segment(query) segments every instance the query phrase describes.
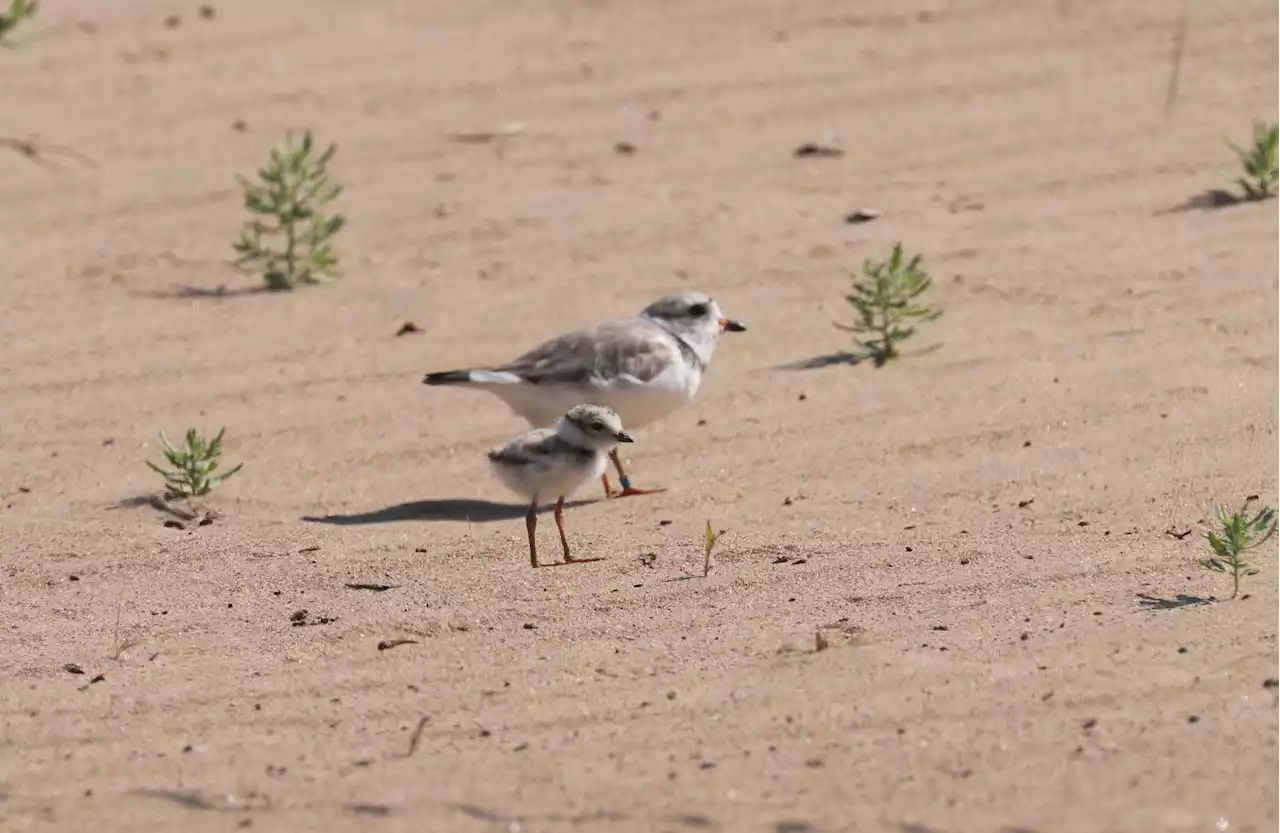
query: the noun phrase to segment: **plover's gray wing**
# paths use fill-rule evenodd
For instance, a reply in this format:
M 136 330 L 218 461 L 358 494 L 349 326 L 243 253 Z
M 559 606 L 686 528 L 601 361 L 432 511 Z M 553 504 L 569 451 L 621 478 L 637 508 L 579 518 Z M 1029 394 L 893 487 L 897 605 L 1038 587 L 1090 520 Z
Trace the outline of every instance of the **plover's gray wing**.
M 499 477 L 509 488 L 525 497 L 536 497 L 541 494 L 557 497 L 575 488 L 599 457 L 598 451 L 573 445 L 557 435 L 554 429 L 545 428 L 526 433 L 490 450 L 487 456 Z
M 545 428 L 531 431 L 493 448 L 487 453 L 490 461 L 514 468 L 540 469 L 551 465 L 566 445 L 556 434 L 554 429 Z
M 628 377 L 642 384 L 651 382 L 682 359 L 678 342 L 660 327 L 642 318 L 628 318 L 588 330 L 573 332 L 548 341 L 499 368 L 497 372 L 511 374 L 526 383 L 537 385 L 607 385 L 616 380 Z
M 430 385 L 455 384 L 504 385 L 515 384 L 585 386 L 609 385 L 616 380 L 630 378 L 642 384 L 651 382 L 678 362 L 688 361 L 682 344 L 659 326 L 643 318 L 629 318 L 605 324 L 596 328 L 568 333 L 549 340 L 507 363 L 494 368 L 479 368 L 430 374 L 423 381 Z

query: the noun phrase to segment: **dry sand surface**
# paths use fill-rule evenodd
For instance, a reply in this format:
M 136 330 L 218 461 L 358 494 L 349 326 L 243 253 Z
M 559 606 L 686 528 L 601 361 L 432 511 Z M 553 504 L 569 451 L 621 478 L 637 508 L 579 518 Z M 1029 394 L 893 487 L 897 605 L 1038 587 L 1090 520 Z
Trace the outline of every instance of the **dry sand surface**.
M 1247 140 L 1253 119 L 1276 117 L 1278 12 L 1274 1 L 1194 3 L 1176 109 L 1165 114 L 1175 2 L 872 0 L 865 2 L 219 2 L 208 20 L 193 2 L 46 3 L 21 49 L 0 50 L 0 135 L 47 141 L 47 160 L 0 147 L 0 616 L 0 829 L 19 831 L 901 831 L 1276 831 L 1277 821 L 1277 610 L 1276 542 L 1260 550 L 1243 599 L 1229 600 L 1230 580 L 1196 566 L 1214 501 L 1277 500 L 1277 203 L 1194 208 L 1196 197 L 1233 185 L 1238 166 L 1222 137 Z M 483 451 L 528 426 L 484 393 L 422 386 L 423 372 L 505 359 L 557 332 L 634 312 L 665 291 L 705 289 L 751 330 L 726 337 L 694 405 L 638 433 L 630 452 L 636 485 L 669 487 L 665 494 L 604 502 L 593 483 L 566 514 L 572 543 L 599 563 L 536 572 L 528 567 L 522 511 L 489 474 Z M 243 212 L 234 173 L 252 173 L 286 129 L 307 126 L 337 144 L 346 277 L 332 286 L 268 295 L 227 264 Z M 912 348 L 940 347 L 893 364 L 780 369 L 849 347 L 845 270 L 901 241 L 924 255 L 944 317 L 924 327 Z M 246 466 L 213 496 L 214 524 L 173 529 L 153 506 L 158 428 L 176 433 L 227 426 L 226 459 Z M 726 529 L 711 576 L 694 578 L 705 520 Z M 517 122 L 524 132 L 485 143 L 452 138 Z M 842 158 L 794 158 L 802 142 L 839 145 Z M 866 205 L 885 215 L 851 226 L 843 215 Z M 550 518 L 539 527 L 545 552 L 557 555 Z

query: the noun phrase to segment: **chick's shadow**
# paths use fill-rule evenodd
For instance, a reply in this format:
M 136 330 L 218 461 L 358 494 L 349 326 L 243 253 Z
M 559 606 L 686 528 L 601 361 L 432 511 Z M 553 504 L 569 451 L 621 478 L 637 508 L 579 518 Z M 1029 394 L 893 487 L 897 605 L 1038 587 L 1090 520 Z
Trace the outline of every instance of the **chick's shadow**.
M 463 498 L 451 498 L 408 502 L 362 513 L 302 517 L 303 521 L 343 526 L 352 526 L 414 521 L 463 521 L 473 523 L 482 523 L 511 520 L 525 517 L 528 510 L 527 504 L 514 504 Z M 597 502 L 593 500 L 578 500 L 564 504 L 566 509 Z M 554 504 L 538 508 L 539 514 L 550 512 Z

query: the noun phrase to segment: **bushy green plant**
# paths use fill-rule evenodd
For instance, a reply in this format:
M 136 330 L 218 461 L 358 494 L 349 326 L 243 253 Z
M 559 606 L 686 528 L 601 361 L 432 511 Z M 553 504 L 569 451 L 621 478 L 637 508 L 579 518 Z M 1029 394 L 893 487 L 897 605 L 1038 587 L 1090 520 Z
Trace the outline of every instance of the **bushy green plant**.
M 1219 572 L 1230 572 L 1233 579 L 1233 592 L 1231 598 L 1236 598 L 1239 592 L 1240 577 L 1242 573 L 1249 574 L 1253 569 L 1245 559 L 1245 553 L 1260 546 L 1276 534 L 1277 528 L 1276 510 L 1263 505 L 1253 517 L 1249 517 L 1250 506 L 1258 499 L 1250 496 L 1238 511 L 1233 512 L 1224 504 L 1218 504 L 1216 511 L 1221 531 L 1205 531 L 1205 536 L 1214 554 L 1202 560 L 1202 565 Z
M 1242 148 L 1227 140 L 1227 143 L 1237 155 L 1247 175 L 1238 180 L 1249 200 L 1262 200 L 1275 195 L 1277 183 L 1278 142 L 1280 142 L 1280 125 L 1274 122 L 1255 121 L 1253 128 L 1253 146 L 1247 149 Z
M 339 276 L 337 254 L 331 241 L 346 222 L 342 214 L 326 214 L 325 207 L 342 193 L 342 186 L 329 179 L 328 164 L 338 149 L 332 144 L 317 156 L 313 156 L 314 140 L 308 129 L 299 142 L 289 133 L 282 146 L 271 150 L 268 162 L 258 173 L 259 182 L 252 182 L 243 177 L 237 177 L 244 191 L 245 206 L 255 217 L 246 222 L 234 249 L 241 255 L 235 262 L 237 266 L 255 265 L 261 272 L 268 288 L 275 290 L 290 290 L 301 284 L 316 284 Z M 280 238 L 274 249 L 267 237 Z
M 895 245 L 889 260 L 879 262 L 864 260 L 862 275 L 850 274 L 854 281 L 853 292 L 845 297 L 855 309 L 858 319 L 850 326 L 835 324 L 841 329 L 859 334 L 855 339 L 865 355 L 881 366 L 899 355 L 898 344 L 915 334 L 915 324 L 935 320 L 943 312 L 919 305 L 914 301 L 931 286 L 932 279 L 921 266 L 922 256 L 918 254 L 907 260 L 900 242 Z
M 24 21 L 34 17 L 38 7 L 36 0 L 11 0 L 8 10 L 0 14 L 0 45 L 9 46 L 8 36 Z
M 166 487 L 165 500 L 180 500 L 207 494 L 222 482 L 240 470 L 243 463 L 221 474 L 213 474 L 220 466 L 221 442 L 225 432 L 224 427 L 212 441 L 206 441 L 194 427 L 186 431 L 185 444 L 181 449 L 173 445 L 163 431 L 160 432 L 164 455 L 173 470 L 169 472 L 148 460 L 146 464 L 165 478 Z

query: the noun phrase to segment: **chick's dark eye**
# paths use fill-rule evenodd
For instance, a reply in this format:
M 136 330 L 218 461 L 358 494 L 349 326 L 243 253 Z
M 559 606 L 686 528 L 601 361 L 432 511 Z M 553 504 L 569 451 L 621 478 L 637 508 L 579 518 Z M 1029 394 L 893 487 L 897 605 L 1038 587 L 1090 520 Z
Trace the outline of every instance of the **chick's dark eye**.
M 599 421 L 594 421 L 589 425 L 592 429 L 597 431 L 604 430 L 605 427 L 603 423 Z
M 698 318 L 705 317 L 709 311 L 708 305 L 700 303 L 690 306 L 688 312 L 690 316 Z

